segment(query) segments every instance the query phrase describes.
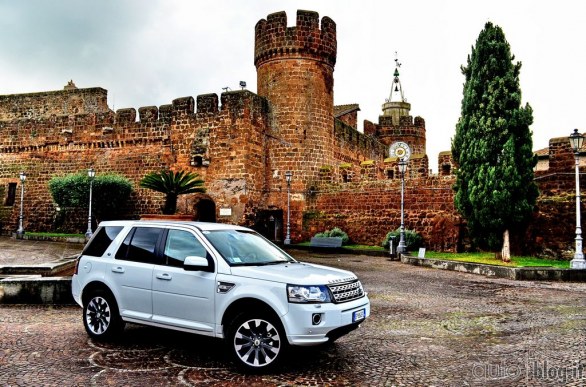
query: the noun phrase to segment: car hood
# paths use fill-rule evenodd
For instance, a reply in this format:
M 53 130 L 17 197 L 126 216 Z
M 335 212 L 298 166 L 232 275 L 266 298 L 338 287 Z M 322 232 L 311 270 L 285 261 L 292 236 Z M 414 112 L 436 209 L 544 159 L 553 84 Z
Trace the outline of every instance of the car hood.
M 243 277 L 274 281 L 285 283 L 300 285 L 327 285 L 355 280 L 358 278 L 352 273 L 348 271 L 320 265 L 298 262 L 293 263 L 286 263 L 262 266 L 251 266 L 231 267 L 232 274 Z

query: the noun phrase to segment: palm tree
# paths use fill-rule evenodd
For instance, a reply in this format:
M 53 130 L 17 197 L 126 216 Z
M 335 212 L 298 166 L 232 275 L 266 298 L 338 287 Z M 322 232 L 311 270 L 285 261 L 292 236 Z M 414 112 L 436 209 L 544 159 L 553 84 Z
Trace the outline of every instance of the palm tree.
M 203 193 L 207 191 L 204 186 L 204 181 L 200 179 L 198 174 L 184 171 L 175 172 L 168 170 L 164 170 L 157 172 L 152 172 L 146 175 L 140 182 L 140 187 L 151 189 L 155 191 L 164 193 L 166 196 L 163 210 L 163 214 L 168 215 L 175 214 L 177 207 L 177 200 L 179 195 L 193 193 Z

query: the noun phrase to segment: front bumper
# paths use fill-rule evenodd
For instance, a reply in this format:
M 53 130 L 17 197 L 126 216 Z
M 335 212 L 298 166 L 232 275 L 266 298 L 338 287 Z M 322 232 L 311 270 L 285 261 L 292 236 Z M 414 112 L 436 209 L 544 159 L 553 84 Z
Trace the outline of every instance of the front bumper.
M 370 303 L 368 297 L 366 296 L 350 302 L 335 304 L 331 303 L 321 304 L 301 304 L 289 303 L 289 312 L 282 317 L 287 335 L 288 341 L 291 345 L 306 346 L 318 345 L 335 339 L 357 328 L 370 314 Z M 359 313 L 364 309 L 364 318 L 354 322 L 355 311 Z M 319 323 L 316 324 L 316 315 L 319 315 Z

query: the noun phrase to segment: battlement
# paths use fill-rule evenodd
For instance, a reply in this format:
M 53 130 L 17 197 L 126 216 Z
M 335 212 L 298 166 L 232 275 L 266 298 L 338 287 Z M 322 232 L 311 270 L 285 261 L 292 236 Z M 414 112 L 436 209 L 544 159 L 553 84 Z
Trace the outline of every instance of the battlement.
M 24 119 L 42 120 L 54 116 L 94 113 L 105 113 L 110 111 L 107 105 L 107 90 L 98 87 L 94 88 L 71 88 L 62 90 L 32 93 L 5 95 L 0 95 L 0 121 L 10 121 Z
M 221 96 L 221 109 L 219 104 L 220 100 L 217 94 L 206 94 L 197 96 L 197 110 L 196 101 L 192 96 L 174 99 L 171 104 L 140 107 L 138 111 L 134 108 L 122 108 L 114 112 L 108 109 L 104 112 L 95 111 L 67 114 L 53 114 L 47 116 L 42 108 L 51 104 L 55 96 L 62 96 L 63 92 L 36 93 L 33 97 L 34 102 L 27 105 L 31 116 L 11 115 L 12 119 L 0 120 L 0 153 L 9 153 L 20 152 L 27 149 L 45 149 L 54 145 L 67 146 L 72 143 L 76 146 L 103 146 L 95 144 L 115 144 L 120 147 L 127 143 L 132 144 L 138 139 L 149 142 L 168 141 L 167 125 L 177 122 L 183 130 L 189 126 L 206 125 L 213 121 L 222 121 L 228 117 L 232 120 L 240 119 L 255 123 L 262 122 L 268 111 L 268 103 L 266 99 L 246 90 L 225 92 Z M 5 101 L 12 101 L 14 96 L 0 96 Z M 97 89 L 105 95 L 107 90 Z M 21 95 L 15 100 L 24 99 Z M 49 94 L 47 102 L 43 99 Z
M 319 24 L 319 16 L 317 12 L 297 10 L 296 27 L 287 27 L 287 17 L 285 12 L 279 12 L 268 15 L 266 20 L 262 19 L 255 25 L 255 52 L 254 63 L 257 68 L 265 62 L 285 57 L 300 56 L 324 62 L 333 67 L 336 61 L 337 44 L 336 35 L 336 24 L 331 18 L 324 16 L 321 21 L 321 30 Z
M 386 146 L 373 136 L 359 132 L 339 119 L 335 119 L 335 135 L 339 144 L 343 144 L 342 147 L 349 147 L 365 155 L 378 155 L 382 158 L 385 154 Z

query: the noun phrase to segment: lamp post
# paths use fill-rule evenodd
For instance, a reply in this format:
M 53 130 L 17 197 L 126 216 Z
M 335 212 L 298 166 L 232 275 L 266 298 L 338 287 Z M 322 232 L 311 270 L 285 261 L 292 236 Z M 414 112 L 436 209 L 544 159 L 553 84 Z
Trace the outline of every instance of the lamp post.
M 292 176 L 292 172 L 290 171 L 286 171 L 285 174 L 287 185 L 287 222 L 286 237 L 284 241 L 284 245 L 289 245 L 291 243 L 290 236 L 290 191 Z
M 92 234 L 93 234 L 91 226 L 92 226 L 92 196 L 93 184 L 93 180 L 95 176 L 95 171 L 92 166 L 88 170 L 88 176 L 90 181 L 89 200 L 89 207 L 88 224 L 88 228 L 85 234 L 86 239 L 87 239 L 91 238 Z
M 579 133 L 578 129 L 574 129 L 574 132 L 570 135 L 569 140 L 575 156 L 575 169 L 576 191 L 576 227 L 575 250 L 574 258 L 571 262 L 571 268 L 576 269 L 586 269 L 586 262 L 584 258 L 583 250 L 581 226 L 580 196 L 579 169 L 579 153 L 584 141 L 584 136 Z
M 24 189 L 24 184 L 26 179 L 26 175 L 24 171 L 20 171 L 19 177 L 21 181 L 21 193 L 20 204 L 19 223 L 19 227 L 17 230 L 16 235 L 17 239 L 22 239 L 24 235 L 25 232 L 23 226 L 23 211 Z
M 404 180 L 405 174 L 407 167 L 407 161 L 403 158 L 401 158 L 398 163 L 399 170 L 401 177 L 401 215 L 400 234 L 400 238 L 399 243 L 397 247 L 397 255 L 399 256 L 406 251 L 405 235 L 404 218 Z

